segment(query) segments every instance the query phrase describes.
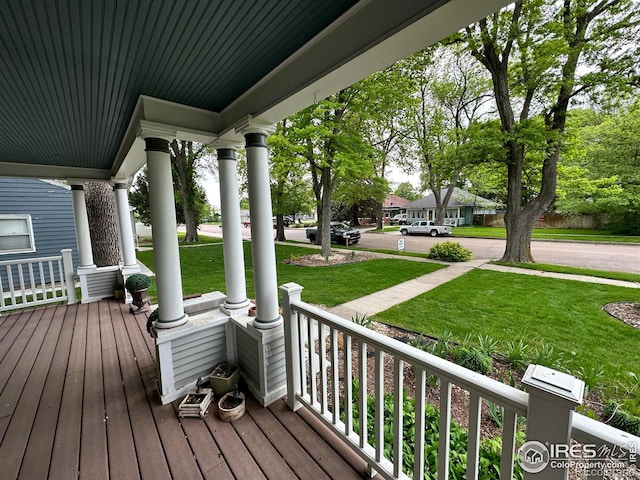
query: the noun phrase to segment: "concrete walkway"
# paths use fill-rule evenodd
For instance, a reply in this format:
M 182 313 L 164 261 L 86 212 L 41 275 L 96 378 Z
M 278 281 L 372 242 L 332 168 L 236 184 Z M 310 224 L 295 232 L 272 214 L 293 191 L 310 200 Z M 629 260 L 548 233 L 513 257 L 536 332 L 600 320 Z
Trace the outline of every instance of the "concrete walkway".
M 540 271 L 514 267 L 510 267 L 492 264 L 487 260 L 474 260 L 469 262 L 453 263 L 448 267 L 420 277 L 345 303 L 329 309 L 329 311 L 345 319 L 350 320 L 364 315 L 371 316 L 416 297 L 464 274 L 475 268 L 494 271 L 585 282 L 640 289 L 640 283 L 624 281 L 581 275 L 577 275 Z

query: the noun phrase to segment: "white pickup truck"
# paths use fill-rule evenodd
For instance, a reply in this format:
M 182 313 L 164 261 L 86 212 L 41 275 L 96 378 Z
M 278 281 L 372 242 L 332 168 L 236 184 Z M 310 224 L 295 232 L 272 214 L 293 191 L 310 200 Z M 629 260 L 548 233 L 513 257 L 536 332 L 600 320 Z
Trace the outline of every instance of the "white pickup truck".
M 450 235 L 452 232 L 452 227 L 448 225 L 437 225 L 432 221 L 420 220 L 422 221 L 416 221 L 409 225 L 403 226 L 399 229 L 402 235 L 415 235 L 419 234 L 428 235 L 435 237 L 441 235 Z

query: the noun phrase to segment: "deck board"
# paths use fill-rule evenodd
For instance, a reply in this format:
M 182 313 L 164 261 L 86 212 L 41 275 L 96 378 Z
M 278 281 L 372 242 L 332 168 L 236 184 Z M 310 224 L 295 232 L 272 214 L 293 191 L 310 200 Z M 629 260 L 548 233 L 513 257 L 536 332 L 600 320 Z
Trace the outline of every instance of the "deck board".
M 70 353 L 75 321 L 75 312 L 78 307 L 74 305 L 64 310 L 60 309 L 59 312 L 70 316 L 73 320 L 64 324 L 59 337 L 50 369 L 48 373 L 42 396 L 29 441 L 22 463 L 22 467 L 20 471 L 20 476 L 27 479 L 46 478 L 48 474 L 60 408 L 63 388 L 66 375 L 66 368 Z
M 145 332 L 146 315 L 130 315 L 127 306 L 112 300 L 89 304 L 51 306 L 18 312 L 2 317 L 0 324 L 0 422 L 0 470 L 2 478 L 97 479 L 117 478 L 161 480 L 182 479 L 293 479 L 312 480 L 361 478 L 362 468 L 357 465 L 357 471 L 298 413 L 290 412 L 281 400 L 266 410 L 250 398 L 245 416 L 231 423 L 222 422 L 217 415 L 217 407 L 213 403 L 206 418 L 177 418 L 179 400 L 167 405 L 161 405 L 156 390 L 156 371 L 153 339 Z

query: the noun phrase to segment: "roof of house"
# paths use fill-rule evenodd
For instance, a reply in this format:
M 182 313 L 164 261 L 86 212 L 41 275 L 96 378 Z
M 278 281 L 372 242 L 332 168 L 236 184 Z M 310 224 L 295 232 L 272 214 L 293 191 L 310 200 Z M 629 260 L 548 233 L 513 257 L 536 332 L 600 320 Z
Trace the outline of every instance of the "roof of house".
M 484 198 L 463 189 L 455 188 L 450 200 L 447 206 L 450 208 L 465 206 L 474 206 L 486 208 L 494 208 L 500 205 L 497 202 Z M 430 192 L 427 196 L 410 203 L 404 207 L 407 209 L 415 209 L 436 208 L 436 202 L 434 194 Z M 446 189 L 442 189 L 441 192 L 442 198 L 446 193 Z
M 411 202 L 408 200 L 398 196 L 394 195 L 388 195 L 385 199 L 383 203 L 383 208 L 403 208 Z

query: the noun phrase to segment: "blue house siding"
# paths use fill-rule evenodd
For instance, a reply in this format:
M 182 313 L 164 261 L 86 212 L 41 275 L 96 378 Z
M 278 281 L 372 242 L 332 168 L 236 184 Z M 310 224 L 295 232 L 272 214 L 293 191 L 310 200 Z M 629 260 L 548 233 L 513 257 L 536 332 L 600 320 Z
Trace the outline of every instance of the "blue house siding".
M 61 250 L 67 248 L 72 249 L 74 268 L 78 266 L 78 256 L 71 191 L 66 185 L 35 179 L 0 177 L 0 215 L 6 215 L 27 214 L 31 216 L 35 248 L 34 252 L 15 254 L 0 254 L 0 261 L 43 257 L 59 255 Z M 3 286 L 7 285 L 6 269 L 0 269 L 0 276 Z

